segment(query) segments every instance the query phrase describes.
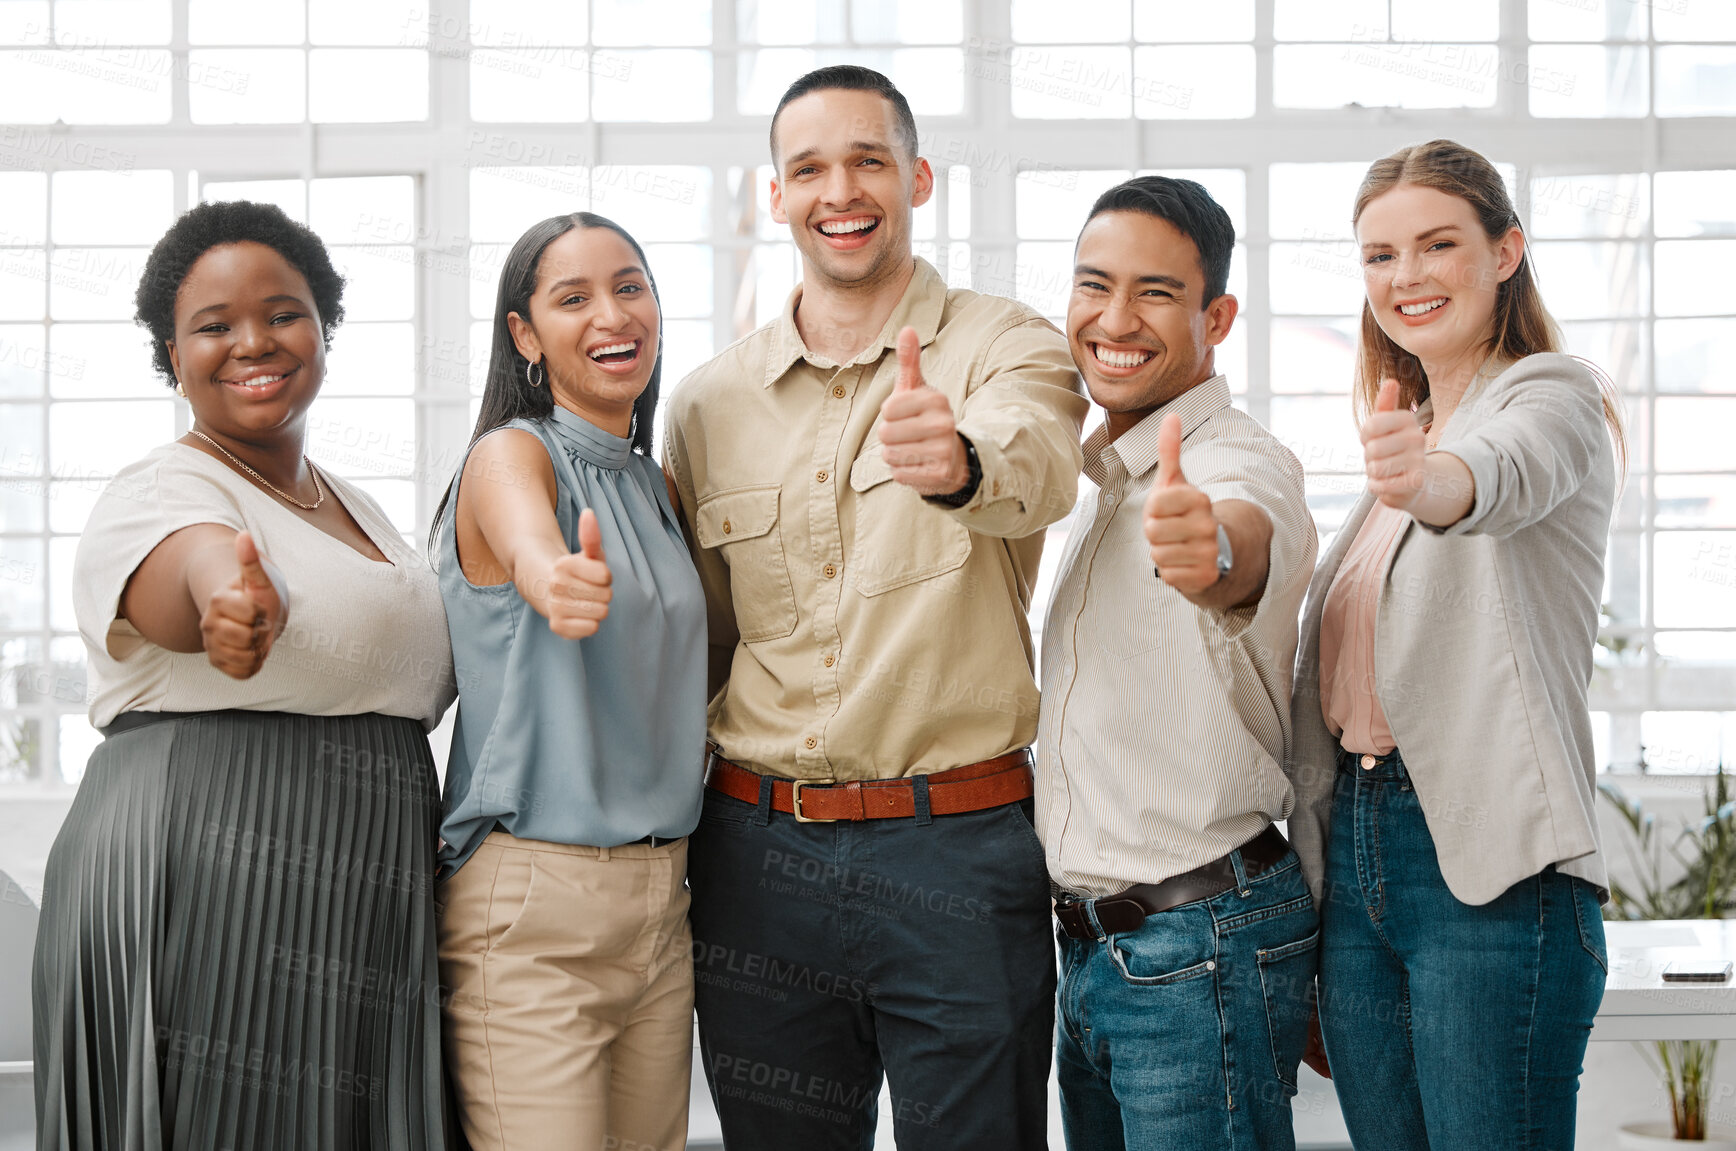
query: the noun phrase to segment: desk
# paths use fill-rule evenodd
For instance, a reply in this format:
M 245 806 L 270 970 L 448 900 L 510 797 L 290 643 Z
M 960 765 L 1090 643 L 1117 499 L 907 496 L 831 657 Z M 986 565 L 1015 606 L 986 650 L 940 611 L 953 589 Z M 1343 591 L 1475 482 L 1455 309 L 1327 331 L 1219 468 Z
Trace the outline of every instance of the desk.
M 1595 1020 L 1591 1038 L 1595 1040 L 1736 1039 L 1736 977 L 1724 983 L 1665 983 L 1661 977 L 1665 963 L 1687 950 L 1709 951 L 1736 959 L 1736 920 L 1608 921 L 1605 926 L 1610 965 L 1604 998 Z

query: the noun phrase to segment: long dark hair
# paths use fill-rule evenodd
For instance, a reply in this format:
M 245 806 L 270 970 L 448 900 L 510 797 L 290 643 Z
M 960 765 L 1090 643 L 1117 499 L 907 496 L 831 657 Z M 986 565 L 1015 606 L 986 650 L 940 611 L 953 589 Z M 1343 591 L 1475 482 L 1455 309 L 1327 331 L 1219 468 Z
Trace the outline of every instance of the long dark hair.
M 519 351 L 510 329 L 508 315 L 515 312 L 528 320 L 530 300 L 537 286 L 541 259 L 549 244 L 575 228 L 605 228 L 618 234 L 632 249 L 644 270 L 650 290 L 658 305 L 658 351 L 647 385 L 634 403 L 632 415 L 632 450 L 651 455 L 654 416 L 660 392 L 664 345 L 661 301 L 655 279 L 640 243 L 618 223 L 591 212 L 578 212 L 546 218 L 528 229 L 508 252 L 500 277 L 494 314 L 490 357 L 479 416 L 469 442 L 471 446 L 484 435 L 516 419 L 544 420 L 552 414 L 554 403 L 545 373 L 543 386 L 531 386 L 527 372 L 531 364 Z M 439 525 L 453 491 L 450 483 L 430 523 L 429 549 L 432 554 Z

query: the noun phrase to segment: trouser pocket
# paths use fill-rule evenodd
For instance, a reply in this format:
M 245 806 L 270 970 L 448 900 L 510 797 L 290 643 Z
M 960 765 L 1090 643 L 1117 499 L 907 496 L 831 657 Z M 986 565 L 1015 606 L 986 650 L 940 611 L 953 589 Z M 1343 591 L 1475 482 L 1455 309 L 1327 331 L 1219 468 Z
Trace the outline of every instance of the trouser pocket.
M 1307 1042 L 1308 1028 L 1314 1005 L 1313 991 L 1318 961 L 1319 932 L 1318 928 L 1305 937 L 1277 947 L 1258 949 L 1256 956 L 1270 1038 L 1275 1074 L 1288 1092 L 1294 1093 L 1297 1086 L 1297 1067 Z

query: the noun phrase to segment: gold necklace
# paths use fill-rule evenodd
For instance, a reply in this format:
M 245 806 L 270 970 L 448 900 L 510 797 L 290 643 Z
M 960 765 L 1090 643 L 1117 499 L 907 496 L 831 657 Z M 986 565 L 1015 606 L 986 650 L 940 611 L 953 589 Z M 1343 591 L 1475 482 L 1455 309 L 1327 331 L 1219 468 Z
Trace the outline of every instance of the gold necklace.
M 317 471 L 306 456 L 302 457 L 313 479 L 317 495 L 316 500 L 311 504 L 302 502 L 273 485 L 259 473 L 210 437 L 194 428 L 188 430 L 215 448 L 253 479 L 284 500 L 303 510 L 312 511 L 320 507 L 325 497 L 325 491 L 321 485 Z

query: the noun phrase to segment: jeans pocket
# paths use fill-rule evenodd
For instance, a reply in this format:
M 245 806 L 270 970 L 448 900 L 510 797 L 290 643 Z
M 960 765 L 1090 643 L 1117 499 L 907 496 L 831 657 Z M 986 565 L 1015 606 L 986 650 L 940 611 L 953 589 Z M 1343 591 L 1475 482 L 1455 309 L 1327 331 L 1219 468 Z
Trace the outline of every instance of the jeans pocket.
M 1573 886 L 1573 901 L 1580 944 L 1592 957 L 1606 977 L 1609 969 L 1601 908 L 1595 886 L 1588 882 L 1575 877 L 1570 880 Z
M 1259 949 L 1256 954 L 1276 1076 L 1289 1094 L 1297 1089 L 1297 1065 L 1305 1048 L 1314 1002 L 1312 990 L 1317 970 L 1319 933 L 1318 928 L 1306 937 L 1277 947 Z
M 1153 937 L 1151 933 L 1138 932 L 1111 936 L 1105 945 L 1108 955 L 1122 979 L 1130 985 L 1146 987 L 1169 986 L 1190 982 L 1213 974 L 1217 968 L 1216 958 L 1193 959 L 1199 952 L 1191 948 L 1176 949 L 1178 938 L 1174 935 Z M 1209 934 L 1202 938 L 1211 939 Z

